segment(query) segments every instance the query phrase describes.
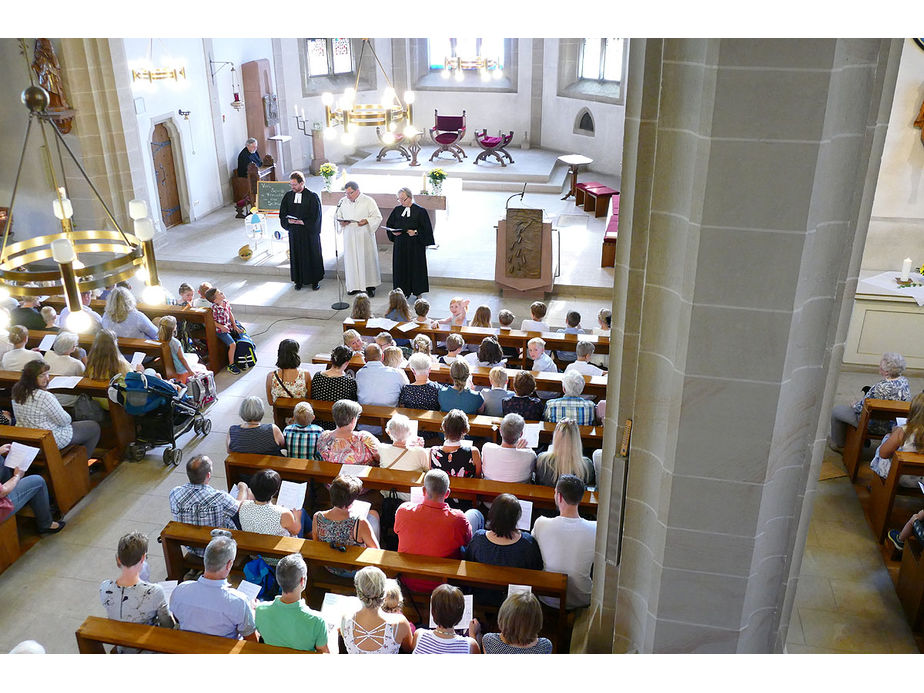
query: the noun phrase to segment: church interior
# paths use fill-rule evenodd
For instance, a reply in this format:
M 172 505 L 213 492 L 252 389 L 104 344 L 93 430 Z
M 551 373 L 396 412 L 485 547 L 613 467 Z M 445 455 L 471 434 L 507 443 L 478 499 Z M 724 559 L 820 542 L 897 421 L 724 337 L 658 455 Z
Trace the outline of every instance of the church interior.
M 596 328 L 599 310 L 611 310 L 605 418 L 597 428 L 601 461 L 595 487 L 597 526 L 590 606 L 568 614 L 565 653 L 912 654 L 924 645 L 924 577 L 920 546 L 912 536 L 901 554 L 872 525 L 878 479 L 869 467 L 879 439 L 860 446 L 857 477 L 828 442 L 832 406 L 861 400 L 886 351 L 903 354 L 912 397 L 924 389 L 924 298 L 892 277 L 924 264 L 916 242 L 924 227 L 924 49 L 917 39 L 476 39 L 136 38 L 51 38 L 42 73 L 35 39 L 2 38 L 0 207 L 16 196 L 10 244 L 62 230 L 52 211 L 56 183 L 67 187 L 76 230 L 114 228 L 97 194 L 123 229 L 132 229 L 129 200 L 145 200 L 155 231 L 151 245 L 160 285 L 173 299 L 181 283 L 219 286 L 256 344 L 256 366 L 241 374 L 216 369 L 217 400 L 206 410 L 212 432 L 181 437 L 182 463 L 165 464 L 162 446 L 90 473 L 90 490 L 67 511 L 64 531 L 39 538 L 29 517 L 18 520 L 23 553 L 0 574 L 0 653 L 34 639 L 50 653 L 77 654 L 75 632 L 89 616 L 104 616 L 98 584 L 116 575 L 115 546 L 128 530 L 147 534 L 151 582 L 168 577 L 160 531 L 172 520 L 167 495 L 186 481 L 185 460 L 204 453 L 214 461 L 212 486 L 226 490 L 226 436 L 246 396 L 264 397 L 281 339 L 295 339 L 304 365 L 341 342 L 352 299 L 338 280 L 345 248 L 333 220 L 346 181 L 375 196 L 386 219 L 400 187 L 434 205 L 434 244 L 426 252 L 431 318 L 446 318 L 455 296 L 527 319 L 535 299 L 548 304 L 547 323 L 558 329 L 577 310 L 584 328 Z M 295 169 L 322 201 L 323 278 L 317 291 L 292 286 L 286 233 L 253 191 L 284 192 Z M 51 104 L 67 112 L 54 118 L 87 178 L 53 139 L 24 141 L 30 116 L 19 95 L 31 83 L 56 88 Z M 545 242 L 531 248 L 532 280 L 518 279 L 501 252 L 510 210 L 535 211 Z M 381 103 L 386 86 L 400 109 L 379 128 L 356 126 L 356 111 L 339 95 L 355 86 L 354 103 Z M 436 151 L 435 116 L 464 113 L 463 158 Z M 371 301 L 374 315 L 384 316 L 392 283 L 392 245 L 380 239 L 377 250 L 382 282 Z M 886 529 L 899 529 L 922 505 L 920 493 L 905 488 L 885 514 Z M 255 138 L 261 162 L 242 178 L 235 174 L 247 138 Z M 486 155 L 485 137 L 509 134 L 508 157 Z M 427 174 L 437 167 L 447 175 L 436 189 Z M 145 280 L 129 278 L 140 305 Z M 318 173 L 326 162 L 337 165 L 331 181 Z M 573 196 L 573 181 L 594 183 Z

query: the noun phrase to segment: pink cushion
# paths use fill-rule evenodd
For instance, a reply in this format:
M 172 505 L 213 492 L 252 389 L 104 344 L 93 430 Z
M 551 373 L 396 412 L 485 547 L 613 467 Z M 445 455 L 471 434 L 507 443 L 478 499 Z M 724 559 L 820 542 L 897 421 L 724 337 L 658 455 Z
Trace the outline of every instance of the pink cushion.
M 593 188 L 586 191 L 593 196 L 611 195 L 618 192 L 613 189 L 603 186 L 605 187 Z
M 434 139 L 441 144 L 451 144 L 457 141 L 459 137 L 457 133 L 443 133 L 436 135 Z
M 484 145 L 488 147 L 494 147 L 502 143 L 502 139 L 498 137 L 493 137 L 487 136 L 479 138 L 479 142 Z
M 461 116 L 441 116 L 437 115 L 435 118 L 435 127 L 440 130 L 456 130 L 464 128 L 464 118 Z
M 599 187 L 603 184 L 596 182 L 590 182 L 579 183 L 574 187 L 584 190 L 588 189 L 590 187 Z

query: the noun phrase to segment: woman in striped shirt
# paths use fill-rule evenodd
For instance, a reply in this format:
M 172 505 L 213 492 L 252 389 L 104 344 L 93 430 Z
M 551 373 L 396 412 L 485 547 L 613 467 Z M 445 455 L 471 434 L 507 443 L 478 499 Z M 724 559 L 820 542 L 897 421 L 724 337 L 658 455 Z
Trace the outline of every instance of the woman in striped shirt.
M 478 630 L 477 620 L 472 620 L 468 628 L 469 636 L 457 635 L 454 628 L 463 616 L 465 606 L 463 594 L 459 588 L 448 584 L 442 584 L 432 591 L 430 602 L 432 617 L 437 626 L 433 629 L 420 629 L 415 632 L 413 654 L 480 654 L 481 650 L 475 638 Z

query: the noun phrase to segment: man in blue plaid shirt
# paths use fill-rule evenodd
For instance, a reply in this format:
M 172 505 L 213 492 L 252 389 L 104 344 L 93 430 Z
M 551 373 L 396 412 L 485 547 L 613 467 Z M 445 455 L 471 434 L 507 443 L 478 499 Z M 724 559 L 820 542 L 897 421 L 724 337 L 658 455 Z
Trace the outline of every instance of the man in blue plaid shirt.
M 294 458 L 320 460 L 320 456 L 317 450 L 318 441 L 323 429 L 319 426 L 312 423 L 315 417 L 311 405 L 307 402 L 301 401 L 294 406 L 293 422 L 285 427 L 284 434 L 286 442 L 286 448 L 288 456 Z
M 209 457 L 203 455 L 194 457 L 187 463 L 186 470 L 189 483 L 176 487 L 170 492 L 169 499 L 171 512 L 175 521 L 201 526 L 218 528 L 239 529 L 235 522 L 241 501 L 253 498 L 246 484 L 239 482 L 237 500 L 228 493 L 208 486 L 211 478 L 212 463 Z M 199 556 L 204 555 L 204 549 L 186 548 Z
M 545 420 L 553 423 L 565 418 L 573 419 L 578 425 L 593 425 L 595 420 L 595 406 L 592 402 L 580 396 L 583 391 L 585 383 L 584 376 L 575 370 L 565 372 L 562 382 L 564 397 L 552 399 L 547 402 L 544 416 Z

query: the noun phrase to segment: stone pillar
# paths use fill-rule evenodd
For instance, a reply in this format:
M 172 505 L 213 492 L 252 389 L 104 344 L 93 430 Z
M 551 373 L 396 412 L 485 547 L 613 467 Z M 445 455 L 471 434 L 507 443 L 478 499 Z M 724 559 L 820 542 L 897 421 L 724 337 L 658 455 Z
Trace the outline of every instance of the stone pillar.
M 631 41 L 620 233 L 615 274 L 610 401 L 604 450 L 603 495 L 592 607 L 574 639 L 586 651 L 643 652 L 781 652 L 797 581 L 830 407 L 863 246 L 902 42 L 874 40 L 633 40 Z M 615 457 L 620 423 L 633 418 L 630 461 Z
M 127 63 L 121 39 L 65 38 L 61 40 L 61 59 L 72 105 L 76 111 L 73 132 L 77 140 L 77 156 L 102 197 L 123 229 L 131 233 L 132 227 L 127 212 L 128 201 L 136 197 L 145 197 L 144 171 L 139 146 Z M 69 187 L 73 184 L 72 195 L 79 228 L 111 228 L 105 213 L 75 168 L 66 164 L 65 168 Z M 133 171 L 137 171 L 138 181 L 134 180 Z

